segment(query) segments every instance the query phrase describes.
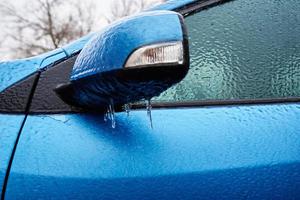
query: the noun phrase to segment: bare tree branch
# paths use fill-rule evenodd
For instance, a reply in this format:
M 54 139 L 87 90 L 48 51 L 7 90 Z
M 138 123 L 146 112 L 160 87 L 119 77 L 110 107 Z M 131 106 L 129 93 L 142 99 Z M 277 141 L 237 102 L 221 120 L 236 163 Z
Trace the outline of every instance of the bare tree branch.
M 94 26 L 96 16 L 93 15 L 95 7 L 90 3 L 85 3 L 86 7 L 78 0 L 37 0 L 29 7 L 20 9 L 9 3 L 0 3 L 0 11 L 3 17 L 5 16 L 8 31 L 5 36 L 15 43 L 15 45 L 9 47 L 10 51 L 15 53 L 15 55 L 24 57 L 25 56 L 30 56 L 42 53 L 59 47 L 71 41 L 79 38 L 89 33 Z M 65 8 L 68 8 L 68 12 L 65 12 Z
M 3 32 L 7 31 L 4 36 L 5 40 L 9 40 L 13 44 L 8 44 L 8 46 L 4 47 L 6 41 L 1 41 L 0 46 L 1 49 L 9 49 L 13 54 L 12 58 L 21 57 L 33 56 L 59 47 L 83 36 L 91 32 L 95 28 L 96 22 L 101 20 L 95 16 L 97 6 L 90 1 L 74 0 L 36 0 L 34 1 L 30 1 L 23 7 L 17 7 L 13 4 L 8 2 L 4 3 L 0 1 L 0 13 L 6 24 L 6 28 Z M 162 2 L 164 0 L 113 0 L 111 7 L 111 14 L 108 16 L 103 16 L 108 24 L 118 19 L 141 11 L 156 3 Z
M 112 4 L 111 5 L 111 12 L 109 16 L 106 16 L 106 19 L 108 23 L 110 23 L 118 19 L 134 14 L 146 9 L 155 4 L 156 4 L 166 1 L 164 0 L 114 0 Z

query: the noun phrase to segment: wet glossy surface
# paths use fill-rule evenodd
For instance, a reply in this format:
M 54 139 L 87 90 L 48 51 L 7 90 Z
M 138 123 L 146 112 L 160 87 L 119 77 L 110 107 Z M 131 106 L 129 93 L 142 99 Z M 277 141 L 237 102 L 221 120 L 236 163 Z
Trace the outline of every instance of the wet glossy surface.
M 290 199 L 299 196 L 298 192 L 300 173 L 300 104 L 295 104 L 270 105 L 218 107 L 187 109 L 153 110 L 152 115 L 154 129 L 150 129 L 146 111 L 132 111 L 128 118 L 126 112 L 116 114 L 116 129 L 111 129 L 111 123 L 103 123 L 103 115 L 63 115 L 29 116 L 24 128 L 15 157 L 8 186 L 7 199 L 14 199 L 20 196 L 42 198 L 47 191 L 47 197 L 79 198 L 124 199 L 139 199 L 143 196 L 147 199 L 170 199 L 175 194 L 181 195 L 182 199 L 190 199 L 194 196 L 214 199 L 220 197 L 229 199 L 242 195 L 259 199 L 274 197 Z
M 0 197 L 2 190 L 2 186 L 6 172 L 9 161 L 15 142 L 18 133 L 21 126 L 21 124 L 24 118 L 24 115 L 10 115 L 0 114 Z
M 300 6 L 299 1 L 295 0 L 280 1 L 268 0 L 255 0 L 251 1 L 243 0 L 237 0 L 220 6 L 214 7 L 191 16 L 187 17 L 185 20 L 190 38 L 190 47 L 191 69 L 185 80 L 163 94 L 157 99 L 168 101 L 192 100 L 241 99 L 269 98 L 288 97 L 300 97 Z

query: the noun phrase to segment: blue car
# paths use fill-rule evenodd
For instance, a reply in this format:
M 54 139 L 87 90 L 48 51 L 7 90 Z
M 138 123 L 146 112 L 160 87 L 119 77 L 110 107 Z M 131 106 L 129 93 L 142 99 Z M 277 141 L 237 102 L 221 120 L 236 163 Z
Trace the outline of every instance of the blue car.
M 128 199 L 132 200 L 167 199 L 300 199 L 300 4 L 298 0 L 176 0 L 171 0 L 148 10 L 112 23 L 99 32 L 91 34 L 59 49 L 35 57 L 0 63 L 0 199 Z

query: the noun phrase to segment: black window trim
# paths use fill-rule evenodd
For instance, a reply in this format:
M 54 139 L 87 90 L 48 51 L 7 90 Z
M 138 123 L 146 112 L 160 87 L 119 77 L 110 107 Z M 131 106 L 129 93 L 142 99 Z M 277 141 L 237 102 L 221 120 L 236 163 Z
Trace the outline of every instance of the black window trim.
M 220 5 L 235 0 L 197 0 L 190 3 L 186 4 L 185 5 L 174 9 L 173 11 L 179 12 L 181 14 L 185 17 L 192 15 L 206 9 Z
M 152 105 L 152 108 L 158 109 L 179 108 L 198 108 L 202 107 L 223 106 L 241 106 L 258 105 L 279 104 L 295 103 L 299 103 L 300 101 L 300 97 L 286 97 L 284 98 L 272 98 L 250 99 L 235 99 L 213 100 L 205 100 L 187 101 L 161 102 L 157 102 L 153 101 L 151 105 Z M 143 104 L 132 104 L 131 108 L 134 109 L 145 109 L 145 105 Z

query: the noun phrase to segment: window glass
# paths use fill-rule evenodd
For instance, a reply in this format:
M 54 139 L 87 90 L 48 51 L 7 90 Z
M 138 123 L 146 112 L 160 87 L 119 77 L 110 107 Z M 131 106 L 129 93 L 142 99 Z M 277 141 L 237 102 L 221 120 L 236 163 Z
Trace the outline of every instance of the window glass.
M 188 16 L 185 20 L 188 29 L 190 48 L 190 70 L 185 79 L 162 94 L 153 100 L 160 101 L 187 101 L 210 100 L 249 99 L 293 97 L 300 97 L 300 4 L 298 0 L 236 0 L 222 5 L 205 10 L 191 16 Z

